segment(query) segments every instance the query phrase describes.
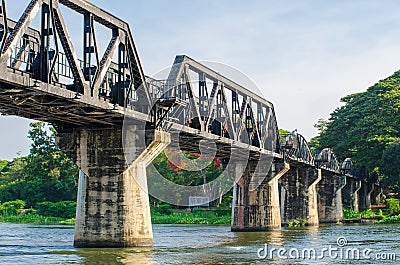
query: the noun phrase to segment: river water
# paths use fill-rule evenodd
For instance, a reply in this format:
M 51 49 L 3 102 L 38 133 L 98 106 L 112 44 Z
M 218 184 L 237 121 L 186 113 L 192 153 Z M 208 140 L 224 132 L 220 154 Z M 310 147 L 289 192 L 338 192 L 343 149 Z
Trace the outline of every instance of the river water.
M 232 233 L 229 226 L 169 225 L 157 225 L 153 227 L 155 245 L 151 248 L 111 249 L 73 249 L 73 226 L 49 226 L 18 224 L 0 224 L 0 264 L 130 264 L 134 265 L 149 264 L 400 264 L 400 248 L 399 225 L 338 225 L 302 228 L 284 228 L 268 232 L 258 233 Z M 281 248 L 281 256 L 275 249 Z

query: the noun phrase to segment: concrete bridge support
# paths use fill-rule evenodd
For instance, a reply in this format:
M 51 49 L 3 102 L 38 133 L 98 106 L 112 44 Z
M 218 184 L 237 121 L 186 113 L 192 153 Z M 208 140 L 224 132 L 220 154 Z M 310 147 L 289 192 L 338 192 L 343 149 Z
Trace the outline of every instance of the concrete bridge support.
M 359 191 L 359 210 L 362 211 L 366 210 L 371 208 L 371 194 L 373 193 L 374 189 L 374 184 L 364 181 L 361 182 L 361 187 Z
M 253 191 L 251 187 L 251 179 L 254 174 L 251 169 L 255 167 L 254 162 L 250 161 L 243 176 L 239 180 L 234 188 L 232 212 L 231 230 L 236 232 L 245 231 L 264 231 L 281 226 L 281 222 L 279 198 L 278 181 L 289 169 L 289 163 L 274 162 L 269 172 L 264 174 L 262 183 Z
M 339 220 L 343 220 L 342 197 L 342 189 L 345 184 L 345 176 L 340 176 L 330 172 L 323 171 L 322 172 L 322 177 L 321 181 L 317 184 L 318 202 L 318 215 L 320 223 L 335 223 Z
M 281 209 L 283 218 L 282 223 L 287 224 L 292 220 L 306 220 L 308 225 L 319 225 L 318 214 L 317 192 L 316 187 L 322 177 L 321 169 L 316 171 L 314 168 L 306 166 L 294 166 L 280 179 L 281 187 Z
M 121 128 L 81 129 L 76 129 L 70 132 L 60 134 L 59 143 L 60 147 L 70 155 L 81 169 L 79 180 L 77 211 L 75 230 L 74 246 L 79 248 L 122 247 L 147 246 L 152 245 L 153 239 L 146 176 L 146 166 L 170 143 L 170 137 L 168 133 L 156 131 L 153 142 L 146 148 L 144 140 L 137 135 L 144 134 L 144 129 L 133 125 L 126 133 L 124 138 Z M 124 154 L 128 154 L 128 163 Z
M 352 177 L 348 176 L 344 176 L 346 177 L 346 185 L 343 187 L 342 192 L 342 197 L 343 205 L 344 207 L 355 211 L 359 211 L 359 198 L 358 193 L 361 188 L 361 181 L 357 180 Z
M 381 196 L 383 192 L 382 188 L 379 185 L 375 184 L 374 185 L 374 189 L 372 193 L 371 194 L 371 204 L 374 205 L 379 205 L 381 200 Z

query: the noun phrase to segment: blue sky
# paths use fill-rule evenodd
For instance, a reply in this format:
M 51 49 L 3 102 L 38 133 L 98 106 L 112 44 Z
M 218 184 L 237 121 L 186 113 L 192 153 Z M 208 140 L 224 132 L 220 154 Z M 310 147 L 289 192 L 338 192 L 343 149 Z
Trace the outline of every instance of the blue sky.
M 317 133 L 313 126 L 319 118 L 328 118 L 330 113 L 340 105 L 339 99 L 348 94 L 362 91 L 400 68 L 400 4 L 395 1 L 282 1 L 195 0 L 187 1 L 116 0 L 110 1 L 92 0 L 93 3 L 114 14 L 130 23 L 145 73 L 151 75 L 170 65 L 177 54 L 186 54 L 197 60 L 215 61 L 229 65 L 239 70 L 251 78 L 269 101 L 274 103 L 279 127 L 291 130 L 295 128 L 309 139 Z M 10 159 L 19 151 L 26 155 L 29 148 L 29 142 L 26 138 L 29 121 L 11 117 L 0 117 L 0 158 Z M 27 0 L 8 1 L 10 16 L 16 19 L 22 8 L 21 3 Z M 70 28 L 71 34 L 75 40 L 80 35 L 81 29 L 78 25 Z M 67 20 L 76 20 L 71 14 Z

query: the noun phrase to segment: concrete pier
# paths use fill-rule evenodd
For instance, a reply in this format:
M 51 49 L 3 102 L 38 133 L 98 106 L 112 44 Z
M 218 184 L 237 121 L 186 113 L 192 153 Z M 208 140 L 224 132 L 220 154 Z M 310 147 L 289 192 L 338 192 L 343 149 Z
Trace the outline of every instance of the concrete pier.
M 381 200 L 381 196 L 383 192 L 382 187 L 378 186 L 380 185 L 374 184 L 374 189 L 371 195 L 371 204 L 374 205 L 379 205 Z
M 287 224 L 292 220 L 306 220 L 308 225 L 319 225 L 318 214 L 318 207 L 316 186 L 322 178 L 320 169 L 316 171 L 314 168 L 306 166 L 293 166 L 280 180 L 282 189 L 281 193 L 282 201 L 281 199 L 282 209 L 282 223 Z
M 232 210 L 232 216 L 231 231 L 264 231 L 281 226 L 281 222 L 279 198 L 278 181 L 289 169 L 289 163 L 274 162 L 270 170 L 262 176 L 264 178 L 261 184 L 254 191 L 251 187 L 251 179 L 254 174 L 252 169 L 256 166 L 255 162 L 250 161 L 245 172 L 234 187 L 234 196 Z
M 146 167 L 170 142 L 170 137 L 168 133 L 155 131 L 154 139 L 146 149 L 143 139 L 139 140 L 137 136 L 145 131 L 138 126 L 132 126 L 126 133 L 124 141 L 128 141 L 123 144 L 123 134 L 121 128 L 81 129 L 59 135 L 59 146 L 73 158 L 81 170 L 79 180 L 77 211 L 74 241 L 74 246 L 80 248 L 88 248 L 131 247 L 152 245 L 153 238 L 146 178 Z M 128 160 L 133 159 L 128 164 L 124 154 L 128 153 Z
M 362 181 L 360 190 L 359 190 L 358 194 L 359 206 L 359 210 L 362 211 L 366 210 L 371 208 L 371 194 L 373 193 L 374 189 L 374 184 L 364 181 Z
M 361 181 L 355 179 L 351 176 L 346 175 L 346 184 L 342 189 L 342 197 L 343 207 L 356 211 L 359 211 L 359 199 L 358 192 L 361 188 Z
M 321 181 L 317 184 L 318 202 L 318 214 L 320 223 L 335 223 L 338 221 L 343 219 L 342 194 L 342 189 L 346 184 L 344 176 L 337 175 L 331 172 L 322 169 L 322 177 Z

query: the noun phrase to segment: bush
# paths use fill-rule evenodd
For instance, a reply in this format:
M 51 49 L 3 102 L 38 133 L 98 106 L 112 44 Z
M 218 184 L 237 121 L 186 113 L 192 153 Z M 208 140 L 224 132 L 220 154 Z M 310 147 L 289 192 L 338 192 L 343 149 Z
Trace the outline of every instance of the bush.
M 0 185 L 0 201 L 6 202 L 11 201 L 13 201 L 19 199 L 24 199 L 21 195 L 21 191 L 23 188 L 23 182 L 19 181 L 15 181 L 2 185 Z
M 367 219 L 372 219 L 376 218 L 376 215 L 373 210 L 369 209 L 364 211 L 363 211 L 361 215 L 362 215 L 362 218 Z
M 232 211 L 231 209 L 227 208 L 219 208 L 215 210 L 215 214 L 218 216 L 223 216 L 230 215 Z
M 385 217 L 381 220 L 376 222 L 376 223 L 383 224 L 396 224 L 400 223 L 400 215 L 396 215 L 398 216 L 393 216 Z
M 386 202 L 389 209 L 391 215 L 399 215 L 400 213 L 400 200 L 398 199 L 390 198 L 392 199 L 386 199 Z
M 308 221 L 303 219 L 299 220 L 293 219 L 295 220 L 292 220 L 288 223 L 288 227 L 291 228 L 296 228 L 305 227 L 307 223 L 307 222 Z
M 344 215 L 344 219 L 347 220 L 361 219 L 360 218 L 360 213 L 356 211 L 349 209 L 344 208 L 343 211 Z
M 155 207 L 154 208 L 154 212 L 164 215 L 169 215 L 173 213 L 173 212 L 170 205 L 168 204 L 162 204 L 162 205 Z
M 0 214 L 3 215 L 7 216 L 16 215 L 24 208 L 26 204 L 24 201 L 20 200 L 14 200 L 16 201 L 12 201 L 6 202 L 0 205 Z
M 70 201 L 62 201 L 60 202 L 55 202 L 57 203 L 49 202 L 44 202 L 38 203 L 36 204 L 37 214 L 44 216 L 67 218 L 67 219 L 75 217 L 76 209 L 76 202 Z

